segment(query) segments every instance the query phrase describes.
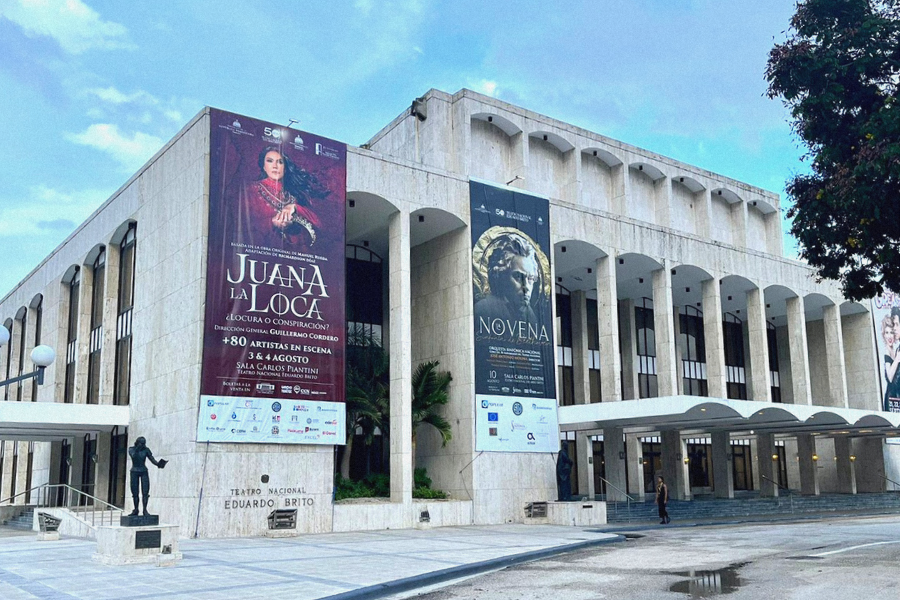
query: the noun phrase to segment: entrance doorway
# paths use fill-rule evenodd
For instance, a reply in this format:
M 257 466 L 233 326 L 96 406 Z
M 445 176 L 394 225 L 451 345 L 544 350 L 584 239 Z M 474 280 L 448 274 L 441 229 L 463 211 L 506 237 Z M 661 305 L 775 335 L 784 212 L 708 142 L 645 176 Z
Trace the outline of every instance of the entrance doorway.
M 751 450 L 748 440 L 738 440 L 733 442 L 731 447 L 733 458 L 733 476 L 734 490 L 739 491 L 753 490 Z

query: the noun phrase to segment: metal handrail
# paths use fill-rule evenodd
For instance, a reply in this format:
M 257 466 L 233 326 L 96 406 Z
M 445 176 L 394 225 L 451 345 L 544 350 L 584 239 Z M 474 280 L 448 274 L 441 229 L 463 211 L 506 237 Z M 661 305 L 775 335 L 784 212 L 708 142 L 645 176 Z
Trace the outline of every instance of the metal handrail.
M 43 485 L 36 486 L 5 499 L 0 500 L 0 505 L 7 503 L 12 504 L 12 501 L 20 496 L 27 495 L 34 491 L 40 489 L 48 484 L 41 484 Z
M 883 475 L 879 474 L 882 478 L 900 488 L 900 483 L 897 482 Z M 890 490 L 893 491 L 899 491 L 897 490 Z
M 618 491 L 623 494 L 626 498 L 626 510 L 629 516 L 628 518 L 630 519 L 631 509 L 631 501 L 638 501 L 628 494 L 628 493 L 606 479 L 602 477 L 599 477 L 600 481 L 608 486 Z M 614 502 L 613 507 L 617 515 L 618 512 L 618 504 Z M 607 499 L 607 505 L 608 503 L 608 494 L 604 494 L 604 498 Z
M 768 481 L 774 484 L 778 489 L 782 489 L 788 492 L 791 512 L 791 514 L 795 514 L 794 513 L 793 492 L 787 487 L 782 485 L 778 482 L 764 475 L 760 474 L 760 478 Z M 780 498 L 779 500 L 779 507 L 780 505 Z
M 40 485 L 15 495 L 3 501 L 9 502 L 27 493 L 38 491 L 36 508 L 66 508 L 79 513 L 79 519 L 92 529 L 107 524 L 114 525 L 117 511 L 122 513 L 122 509 L 98 498 L 66 484 L 48 484 Z M 83 498 L 84 504 L 80 503 Z

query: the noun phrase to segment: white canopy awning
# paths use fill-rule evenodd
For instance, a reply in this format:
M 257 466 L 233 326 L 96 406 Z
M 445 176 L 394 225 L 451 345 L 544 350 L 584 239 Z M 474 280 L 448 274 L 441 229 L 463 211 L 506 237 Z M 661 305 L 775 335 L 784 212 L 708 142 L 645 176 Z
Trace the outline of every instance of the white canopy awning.
M 642 432 L 672 430 L 725 431 L 739 432 L 746 431 L 777 433 L 848 433 L 860 435 L 900 435 L 900 413 L 892 413 L 811 405 L 810 406 L 690 396 L 671 396 L 666 397 L 566 406 L 559 408 L 560 429 L 564 431 L 598 430 L 610 427 L 619 427 L 632 432 Z
M 110 432 L 116 426 L 127 427 L 129 423 L 130 409 L 126 406 L 4 401 L 0 403 L 0 439 L 26 441 L 49 441 L 85 435 L 87 433 Z

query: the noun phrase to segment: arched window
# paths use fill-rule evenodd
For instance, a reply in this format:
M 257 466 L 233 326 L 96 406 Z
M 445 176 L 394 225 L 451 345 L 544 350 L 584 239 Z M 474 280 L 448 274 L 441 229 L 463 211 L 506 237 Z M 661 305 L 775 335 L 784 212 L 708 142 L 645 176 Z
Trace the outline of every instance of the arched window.
M 572 346 L 573 342 L 571 294 L 569 290 L 561 285 L 557 284 L 555 297 L 556 303 L 557 354 L 558 376 L 560 380 L 559 388 L 561 396 L 558 404 L 565 406 L 574 404 L 574 380 Z
M 367 247 L 352 244 L 346 246 L 346 314 L 348 337 L 348 345 L 364 345 L 371 342 L 379 346 L 383 343 L 383 265 L 382 258 Z
M 656 363 L 655 338 L 653 303 L 651 298 L 641 298 L 635 302 L 635 326 L 637 338 L 639 398 L 658 397 L 658 385 Z
M 723 331 L 725 352 L 727 395 L 728 399 L 747 399 L 745 372 L 743 321 L 732 313 L 726 313 L 723 324 Z
M 706 355 L 704 330 L 703 325 L 703 313 L 698 309 L 692 306 L 685 306 L 682 314 L 679 315 L 679 344 L 681 352 L 683 387 L 684 395 L 703 396 L 708 396 L 708 385 L 705 359 Z
M 117 320 L 114 393 L 113 403 L 117 405 L 128 405 L 130 401 L 130 374 L 132 344 L 132 316 L 134 300 L 134 274 L 136 243 L 135 233 L 136 225 L 131 223 L 120 245 L 117 315 Z
M 32 310 L 35 325 L 34 332 L 34 347 L 41 345 L 42 311 L 42 296 L 38 296 L 36 300 L 36 304 L 33 303 Z M 37 378 L 32 378 L 31 383 L 31 402 L 37 402 L 38 390 Z
M 17 376 L 21 376 L 25 373 L 26 343 L 27 343 L 26 336 L 28 313 L 27 309 L 24 308 L 20 311 L 21 317 L 17 318 L 18 338 L 18 369 Z M 21 402 L 25 383 L 21 381 L 16 384 L 16 400 Z
M 87 404 L 98 404 L 100 400 L 100 352 L 103 347 L 103 294 L 106 281 L 106 249 L 101 249 L 91 268 L 93 282 L 91 286 L 91 342 L 88 357 L 88 371 Z
M 69 291 L 68 296 L 69 303 L 67 331 L 66 363 L 64 391 L 64 403 L 74 403 L 77 349 L 78 315 L 81 275 L 79 266 L 75 270 L 68 284 Z
M 9 379 L 12 377 L 11 364 L 13 343 L 7 343 L 5 361 L 6 366 L 4 379 Z M 8 330 L 10 337 L 11 341 L 16 332 L 14 330 L 14 323 L 12 319 L 7 319 L 3 326 Z M 9 400 L 9 386 L 4 387 L 4 400 Z
M 772 401 L 776 403 L 781 403 L 782 399 L 780 389 L 780 376 L 778 362 L 777 339 L 775 324 L 767 321 L 767 337 L 769 357 L 770 385 L 771 389 Z

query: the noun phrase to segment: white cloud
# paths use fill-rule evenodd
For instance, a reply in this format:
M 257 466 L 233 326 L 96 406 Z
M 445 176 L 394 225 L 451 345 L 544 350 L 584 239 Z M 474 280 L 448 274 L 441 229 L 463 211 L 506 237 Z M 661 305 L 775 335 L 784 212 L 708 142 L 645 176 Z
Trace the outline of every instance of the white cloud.
M 150 94 L 142 90 L 127 94 L 112 86 L 105 88 L 93 88 L 86 90 L 87 94 L 98 98 L 106 102 L 117 105 L 139 102 L 155 105 L 160 101 Z
M 108 153 L 125 168 L 130 171 L 136 170 L 158 150 L 163 146 L 163 140 L 155 136 L 141 132 L 136 132 L 130 136 L 122 134 L 115 124 L 92 124 L 84 132 L 77 134 L 66 134 L 67 139 L 77 144 L 88 146 Z
M 26 34 L 52 37 L 68 53 L 79 54 L 91 49 L 129 49 L 135 47 L 129 38 L 127 28 L 121 24 L 102 20 L 99 14 L 80 0 L 0 0 L 0 16 L 14 23 L 23 29 Z
M 482 79 L 481 81 L 474 83 L 470 83 L 470 87 L 475 91 L 492 97 L 498 97 L 499 92 L 498 88 L 498 84 L 494 81 Z
M 354 7 L 362 12 L 363 14 L 368 15 L 374 7 L 374 0 L 355 0 Z
M 0 237 L 32 237 L 37 236 L 54 238 L 58 244 L 82 222 L 108 197 L 109 192 L 91 189 L 72 192 L 65 192 L 42 186 L 36 186 L 29 189 L 27 195 L 14 201 L 0 201 Z

